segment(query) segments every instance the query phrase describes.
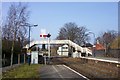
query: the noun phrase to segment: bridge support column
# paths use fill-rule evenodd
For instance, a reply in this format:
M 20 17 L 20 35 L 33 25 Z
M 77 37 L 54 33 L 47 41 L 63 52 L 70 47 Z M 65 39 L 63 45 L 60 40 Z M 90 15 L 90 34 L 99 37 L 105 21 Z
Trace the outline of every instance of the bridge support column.
M 88 53 L 86 53 L 86 57 L 88 57 Z
M 72 57 L 73 51 L 73 47 L 71 46 L 69 46 L 69 57 Z
M 45 48 L 45 44 L 42 44 L 42 50 L 46 49 Z
M 78 52 L 78 57 L 81 57 L 81 52 Z
M 74 58 L 78 57 L 78 52 L 77 49 L 74 53 L 73 51 L 72 57 Z

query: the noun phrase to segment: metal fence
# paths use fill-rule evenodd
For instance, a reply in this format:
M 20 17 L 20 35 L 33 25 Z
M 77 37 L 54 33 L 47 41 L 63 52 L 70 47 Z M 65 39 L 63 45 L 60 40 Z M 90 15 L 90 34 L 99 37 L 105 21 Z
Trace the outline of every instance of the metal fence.
M 116 58 L 120 58 L 120 49 L 111 49 L 107 50 L 106 54 L 105 51 L 106 50 L 95 50 L 94 52 L 96 57 L 105 57 L 106 56 Z

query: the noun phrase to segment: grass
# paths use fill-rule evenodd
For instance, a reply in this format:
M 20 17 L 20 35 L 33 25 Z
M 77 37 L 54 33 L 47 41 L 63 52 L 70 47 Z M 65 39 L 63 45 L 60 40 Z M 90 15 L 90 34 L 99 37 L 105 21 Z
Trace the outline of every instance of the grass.
M 25 64 L 21 65 L 21 66 L 9 71 L 5 73 L 4 72 L 2 77 L 5 78 L 38 78 L 40 74 L 39 75 L 40 64 L 32 64 L 29 66 L 28 64 Z

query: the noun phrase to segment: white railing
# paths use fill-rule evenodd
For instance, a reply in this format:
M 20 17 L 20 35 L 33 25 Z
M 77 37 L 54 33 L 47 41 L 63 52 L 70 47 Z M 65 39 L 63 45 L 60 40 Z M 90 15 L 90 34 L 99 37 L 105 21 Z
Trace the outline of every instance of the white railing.
M 84 48 L 83 48 L 77 44 L 73 42 L 70 40 L 50 40 L 50 44 L 68 44 L 70 46 L 74 47 L 76 51 L 80 51 L 83 52 Z M 28 48 L 27 49 L 32 46 L 36 44 L 48 44 L 48 41 L 46 40 L 43 40 L 39 41 L 34 41 L 30 42 L 30 47 L 28 43 L 24 48 Z M 91 50 L 87 48 L 85 51 L 91 54 L 92 54 L 92 50 Z

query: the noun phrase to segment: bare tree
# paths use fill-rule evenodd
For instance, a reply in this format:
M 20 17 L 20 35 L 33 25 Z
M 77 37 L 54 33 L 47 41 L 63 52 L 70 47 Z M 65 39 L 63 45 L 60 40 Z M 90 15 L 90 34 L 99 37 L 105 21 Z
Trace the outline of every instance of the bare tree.
M 120 37 L 119 36 L 117 37 L 116 38 L 111 44 L 110 47 L 113 49 L 120 49 Z
M 107 56 L 107 52 L 110 48 L 111 43 L 115 40 L 117 36 L 117 32 L 113 30 L 105 32 L 102 34 L 100 34 L 102 35 L 97 38 L 97 39 L 100 43 L 104 45 L 105 49 L 105 52 Z
M 24 42 L 26 36 L 27 30 L 28 29 L 24 26 L 21 25 L 25 25 L 28 21 L 29 17 L 29 11 L 27 9 L 27 5 L 22 5 L 22 3 L 17 3 L 17 6 L 14 2 L 9 8 L 8 14 L 6 19 L 5 24 L 3 27 L 3 35 L 2 36 L 7 39 L 12 41 L 11 56 L 11 67 L 13 63 L 13 58 L 14 48 L 15 42 L 18 38 L 21 39 L 22 43 Z
M 72 41 L 80 45 L 85 41 L 88 40 L 88 34 L 85 33 L 88 31 L 85 27 L 78 27 L 78 25 L 74 24 L 76 23 L 70 22 L 68 23 L 67 23 L 60 29 L 57 39 L 63 40 L 61 39 L 67 39 Z

